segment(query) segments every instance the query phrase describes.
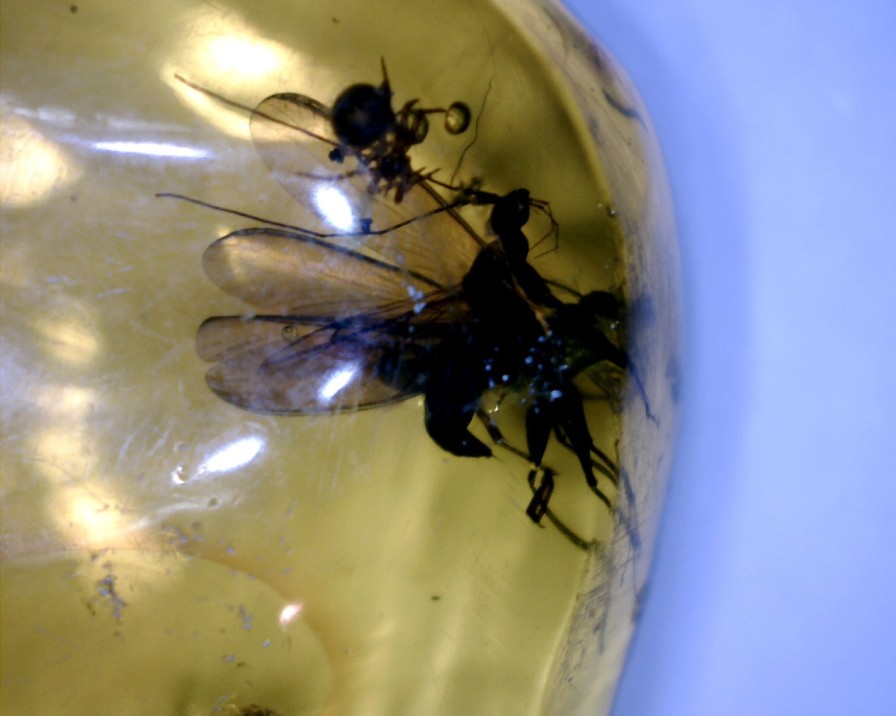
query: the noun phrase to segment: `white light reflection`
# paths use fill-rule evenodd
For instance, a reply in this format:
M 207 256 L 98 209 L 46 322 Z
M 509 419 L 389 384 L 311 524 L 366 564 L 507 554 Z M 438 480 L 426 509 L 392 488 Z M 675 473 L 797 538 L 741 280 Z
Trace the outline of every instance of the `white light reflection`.
M 85 425 L 77 420 L 77 415 L 72 415 L 70 420 L 54 421 L 37 432 L 32 439 L 33 464 L 42 474 L 50 515 L 61 538 L 68 544 L 100 544 L 131 528 L 134 518 L 121 508 L 119 497 L 111 488 L 105 475 L 100 473 L 96 444 Z M 15 514 L 15 520 L 27 519 L 34 516 L 30 511 L 24 514 Z M 79 398 L 75 398 L 74 411 L 79 410 Z M 15 530 L 15 525 L 11 522 L 6 529 Z
M 208 39 L 203 49 L 209 64 L 213 67 L 215 76 L 239 74 L 253 78 L 271 73 L 282 65 L 287 55 L 286 49 L 279 43 L 263 39 L 246 28 L 240 28 L 231 34 L 226 34 Z
M 214 452 L 200 465 L 197 472 L 200 476 L 210 473 L 224 473 L 243 467 L 251 462 L 262 450 L 264 446 L 264 440 L 257 436 L 251 436 L 232 441 Z M 182 477 L 179 473 L 177 477 L 183 483 Z M 178 481 L 173 473 L 172 478 Z
M 285 627 L 292 623 L 300 614 L 302 610 L 302 605 L 294 603 L 285 606 L 281 611 L 279 618 L 279 622 L 282 627 Z
M 332 186 L 325 186 L 314 191 L 313 200 L 319 215 L 323 217 L 325 221 L 338 230 L 347 231 L 355 227 L 355 218 L 350 204 L 342 191 Z
M 58 309 L 45 318 L 35 321 L 36 330 L 43 335 L 45 343 L 45 352 L 58 360 L 71 365 L 89 365 L 97 355 L 100 349 L 100 340 L 96 333 L 93 312 L 85 303 L 69 297 L 65 311 L 67 315 L 58 315 L 62 311 Z
M 321 402 L 328 402 L 339 392 L 346 387 L 353 378 L 357 371 L 357 367 L 350 367 L 337 370 L 330 374 L 327 380 L 318 392 L 318 396 Z
M 96 474 L 98 460 L 97 453 L 87 435 L 86 426 L 75 417 L 70 420 L 49 421 L 32 435 L 30 439 L 33 463 L 44 475 L 48 484 L 54 485 L 75 482 L 83 476 Z
M 96 391 L 74 385 L 53 383 L 43 385 L 34 389 L 34 404 L 47 414 L 64 417 L 74 420 L 82 420 L 98 400 Z
M 297 89 L 304 85 L 301 56 L 294 50 L 278 42 L 270 40 L 254 25 L 235 13 L 222 13 L 216 6 L 201 6 L 194 10 L 185 12 L 178 17 L 181 41 L 166 50 L 168 60 L 160 69 L 161 80 L 170 86 L 183 102 L 200 116 L 231 136 L 248 138 L 247 112 L 235 110 L 175 80 L 175 73 L 252 107 L 271 90 L 257 88 L 275 77 L 288 77 Z
M 194 159 L 206 158 L 210 155 L 207 151 L 170 144 L 147 142 L 111 141 L 107 142 L 98 142 L 93 145 L 96 150 L 109 152 L 164 157 Z
M 112 495 L 104 492 L 95 480 L 89 487 L 76 486 L 58 491 L 59 497 L 63 499 L 64 508 L 56 512 L 58 530 L 65 535 L 68 541 L 73 543 L 100 544 L 120 533 L 128 529 L 129 525 Z
M 185 468 L 184 464 L 178 464 L 175 468 L 170 474 L 172 482 L 178 485 L 184 484 L 188 478 L 184 476 Z
M 3 116 L 0 127 L 0 203 L 6 206 L 24 206 L 41 201 L 52 191 L 76 181 L 81 175 L 81 169 L 56 143 L 44 137 L 25 120 L 14 116 Z

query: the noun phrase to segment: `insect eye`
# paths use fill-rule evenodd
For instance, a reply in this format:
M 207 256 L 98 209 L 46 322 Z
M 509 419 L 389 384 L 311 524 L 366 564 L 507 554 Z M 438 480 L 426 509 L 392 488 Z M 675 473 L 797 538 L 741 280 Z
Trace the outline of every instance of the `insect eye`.
M 445 129 L 451 134 L 459 134 L 464 132 L 469 126 L 471 119 L 471 112 L 468 106 L 461 102 L 453 102 L 446 112 L 444 123 Z
M 333 105 L 331 119 L 333 130 L 338 138 L 347 145 L 357 148 L 368 147 L 385 136 L 395 126 L 395 115 L 391 105 L 391 97 L 380 88 L 367 84 L 357 84 L 349 87 L 338 96 Z

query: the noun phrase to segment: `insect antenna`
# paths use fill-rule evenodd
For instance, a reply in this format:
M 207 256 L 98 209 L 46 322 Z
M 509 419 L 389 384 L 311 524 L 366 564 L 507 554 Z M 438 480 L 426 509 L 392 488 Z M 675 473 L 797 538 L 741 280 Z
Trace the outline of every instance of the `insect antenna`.
M 565 524 L 547 505 L 548 500 L 553 489 L 553 478 L 556 473 L 548 469 L 537 468 L 530 471 L 527 481 L 534 496 L 526 510 L 527 515 L 541 527 L 539 520 L 544 517 L 568 540 L 576 547 L 586 552 L 591 551 L 597 544 L 597 540 L 586 541 Z M 535 483 L 538 471 L 544 472 L 541 482 Z
M 338 143 L 309 130 L 297 125 L 272 116 L 269 114 L 226 97 L 187 79 L 179 74 L 174 74 L 175 79 L 189 87 L 211 98 L 220 103 L 245 112 L 251 115 L 260 116 L 271 122 L 298 132 L 330 145 L 335 149 L 338 148 Z
M 462 204 L 445 204 L 385 228 L 375 229 L 370 225 L 369 220 L 361 220 L 359 229 L 334 232 L 319 232 L 295 225 L 276 221 L 238 210 L 204 201 L 196 198 L 173 192 L 160 192 L 154 195 L 158 198 L 170 198 L 194 204 L 212 210 L 248 219 L 269 225 L 294 231 L 300 234 L 322 239 L 376 236 L 382 236 L 429 217 L 446 211 L 451 212 Z M 472 228 L 458 216 L 454 216 L 467 228 L 470 233 L 474 233 Z

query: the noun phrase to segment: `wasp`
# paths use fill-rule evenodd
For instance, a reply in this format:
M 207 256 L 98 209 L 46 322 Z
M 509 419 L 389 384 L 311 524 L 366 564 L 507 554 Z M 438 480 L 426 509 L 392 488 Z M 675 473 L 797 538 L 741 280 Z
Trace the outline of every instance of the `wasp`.
M 227 402 L 254 412 L 291 415 L 328 414 L 372 408 L 422 395 L 426 432 L 438 446 L 459 457 L 491 457 L 492 449 L 469 430 L 474 418 L 482 419 L 492 440 L 531 460 L 529 481 L 534 493 L 526 512 L 536 524 L 545 515 L 554 484 L 554 471 L 541 465 L 552 434 L 576 455 L 589 488 L 612 510 L 611 502 L 598 483 L 598 472 L 618 482 L 616 465 L 595 445 L 587 425 L 582 396 L 574 381 L 585 370 L 604 362 L 624 372 L 629 362 L 626 352 L 611 339 L 605 326 L 620 319 L 621 304 L 610 292 L 596 291 L 565 301 L 528 261 L 529 243 L 522 229 L 529 217 L 529 191 L 520 188 L 498 198 L 491 209 L 489 224 L 494 240 L 486 241 L 448 211 L 433 214 L 412 226 L 448 238 L 450 242 L 423 241 L 406 227 L 370 236 L 325 237 L 298 227 L 274 223 L 233 231 L 210 245 L 203 256 L 205 272 L 218 287 L 259 310 L 246 315 L 209 317 L 200 327 L 196 339 L 198 356 L 212 364 L 205 377 L 210 388 Z M 483 406 L 487 394 L 515 394 L 525 405 L 526 450 L 510 447 Z

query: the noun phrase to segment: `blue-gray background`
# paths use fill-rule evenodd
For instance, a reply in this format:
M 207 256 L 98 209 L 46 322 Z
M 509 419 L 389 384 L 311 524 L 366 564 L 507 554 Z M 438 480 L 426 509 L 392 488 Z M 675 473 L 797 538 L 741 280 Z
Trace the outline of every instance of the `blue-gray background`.
M 890 0 L 565 0 L 574 15 L 623 63 L 643 95 L 663 144 L 675 196 L 681 240 L 685 302 L 686 381 L 682 431 L 647 602 L 615 707 L 614 716 L 896 715 L 896 309 L 896 4 Z

